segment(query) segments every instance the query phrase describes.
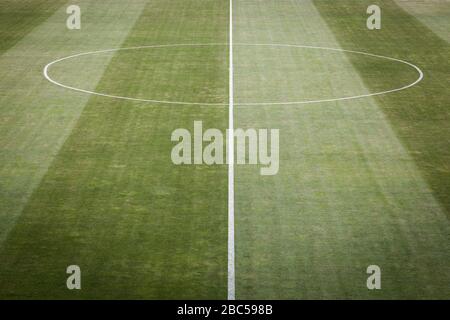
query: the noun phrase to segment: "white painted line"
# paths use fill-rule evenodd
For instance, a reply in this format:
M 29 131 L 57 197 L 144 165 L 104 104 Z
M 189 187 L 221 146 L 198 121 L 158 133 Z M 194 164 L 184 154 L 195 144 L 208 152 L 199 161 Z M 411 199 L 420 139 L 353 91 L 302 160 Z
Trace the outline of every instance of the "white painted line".
M 359 95 L 335 98 L 327 98 L 315 100 L 294 101 L 280 102 L 248 102 L 234 103 L 235 106 L 240 106 L 277 105 L 281 106 L 286 105 L 299 105 L 351 100 L 387 94 L 396 92 L 408 89 L 416 85 L 423 80 L 424 74 L 419 67 L 407 61 L 395 58 L 364 52 L 334 48 L 312 46 L 289 44 L 260 44 L 234 43 L 233 46 L 256 46 L 301 48 L 334 51 L 337 52 L 343 52 L 368 56 L 397 62 L 408 65 L 416 70 L 419 76 L 415 81 L 407 85 L 397 88 L 385 91 Z M 83 93 L 105 97 L 140 102 L 175 105 L 192 105 L 215 106 L 229 106 L 229 103 L 188 102 L 178 101 L 171 101 L 148 99 L 137 98 L 120 96 L 101 93 L 65 85 L 51 78 L 48 73 L 51 66 L 63 61 L 83 56 L 97 54 L 128 50 L 134 50 L 154 48 L 181 47 L 218 46 L 225 46 L 229 44 L 217 43 L 209 43 L 205 44 L 177 44 L 155 45 L 103 50 L 81 53 L 65 57 L 51 62 L 45 66 L 43 72 L 44 76 L 49 82 L 66 89 Z
M 233 58 L 233 0 L 230 0 L 230 10 L 229 33 L 229 125 L 228 146 L 229 144 L 228 153 L 228 300 L 235 300 L 235 252 L 234 205 L 234 81 Z

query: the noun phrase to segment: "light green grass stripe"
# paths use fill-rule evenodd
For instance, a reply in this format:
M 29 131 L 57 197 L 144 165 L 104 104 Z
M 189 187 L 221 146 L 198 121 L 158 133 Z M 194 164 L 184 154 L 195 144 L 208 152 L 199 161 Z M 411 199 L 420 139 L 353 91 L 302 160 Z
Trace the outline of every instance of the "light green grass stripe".
M 413 16 L 409 15 L 392 1 L 383 2 L 383 26 L 381 31 L 371 32 L 364 27 L 366 22 L 367 15 L 353 14 L 357 12 L 364 12 L 371 3 L 370 0 L 357 2 L 349 1 L 342 1 L 339 6 L 334 6 L 331 2 L 315 0 L 315 4 L 343 46 L 354 48 L 359 48 L 363 47 L 370 51 L 404 58 L 413 61 L 425 71 L 425 79 L 413 89 L 396 94 L 379 97 L 377 101 L 391 122 L 398 136 L 407 148 L 441 204 L 445 207 L 448 215 L 450 211 L 450 199 L 449 195 L 450 185 L 450 149 L 448 143 L 450 135 L 450 128 L 448 124 L 450 118 L 448 89 L 446 84 L 450 81 L 450 65 L 447 60 L 450 53 L 449 43 L 437 36 Z M 372 90 L 376 90 L 373 79 L 379 79 L 384 82 L 398 80 L 398 75 L 389 73 L 391 69 L 385 68 L 376 68 L 380 70 L 370 77 L 364 76 L 365 82 Z M 349 57 L 357 70 L 363 74 L 372 73 L 373 67 L 356 62 L 353 57 Z
M 92 97 L 80 116 L 76 126 L 64 144 L 38 188 L 33 194 L 18 222 L 3 246 L 0 268 L 0 296 L 12 298 L 57 298 L 194 299 L 225 299 L 227 294 L 227 166 L 175 166 L 171 160 L 171 133 L 178 128 L 192 129 L 194 120 L 204 120 L 204 127 L 227 128 L 227 109 L 201 106 L 176 107 Z M 228 97 L 228 46 L 191 48 L 165 48 L 158 51 L 140 50 L 118 53 L 113 57 L 96 90 L 132 96 L 155 94 L 178 100 L 212 100 L 226 104 Z M 228 2 L 204 0 L 154 0 L 148 2 L 141 16 L 124 42 L 123 47 L 170 43 L 226 43 L 228 27 Z M 83 271 L 82 291 L 66 290 L 66 266 L 77 263 Z M 64 75 L 80 82 L 89 77 L 85 73 Z M 94 58 L 82 60 L 96 62 L 102 61 Z
M 97 1 L 78 1 L 82 11 L 82 29 L 78 31 L 69 31 L 66 27 L 66 7 L 64 6 L 0 57 L 0 144 L 2 151 L 0 157 L 0 243 L 4 240 L 34 190 L 41 180 L 50 164 L 74 126 L 90 96 L 77 94 L 57 88 L 44 79 L 42 70 L 46 63 L 64 55 L 103 48 L 119 47 L 140 14 L 146 1 L 110 1 L 108 7 Z M 90 88 L 95 88 L 110 60 L 106 58 L 99 63 L 73 65 L 75 74 L 81 68 L 89 71 L 83 83 Z
M 68 0 L 3 0 L 0 4 L 0 54 L 12 47 L 36 27 L 42 23 L 47 19 Z
M 260 177 L 256 169 L 236 167 L 236 297 L 242 298 L 405 298 L 448 297 L 449 265 L 449 226 L 445 215 L 411 158 L 396 136 L 375 99 L 368 98 L 363 100 L 284 108 L 267 107 L 255 108 L 237 108 L 236 113 L 236 127 L 280 128 L 280 173 L 273 177 Z M 256 51 L 250 52 L 237 50 L 235 68 L 236 96 L 248 98 L 249 93 L 263 95 L 274 85 L 285 75 L 282 96 L 288 97 L 302 94 L 340 94 L 344 91 L 370 91 L 360 75 L 346 55 L 304 52 L 303 58 L 298 52 Z M 247 1 L 236 4 L 235 38 L 237 42 L 280 43 L 292 43 L 340 48 L 340 45 L 311 1 Z M 377 264 L 383 269 L 383 290 L 376 292 L 367 291 L 365 270 L 369 264 Z M 264 87 L 255 88 L 251 85 L 255 83 L 263 83 Z M 392 66 L 379 65 L 389 73 Z M 402 81 L 401 75 L 394 80 Z
M 446 0 L 436 0 L 432 1 L 424 0 L 395 0 L 395 3 L 407 12 L 415 17 L 426 26 L 432 30 L 438 36 L 450 43 L 450 1 Z

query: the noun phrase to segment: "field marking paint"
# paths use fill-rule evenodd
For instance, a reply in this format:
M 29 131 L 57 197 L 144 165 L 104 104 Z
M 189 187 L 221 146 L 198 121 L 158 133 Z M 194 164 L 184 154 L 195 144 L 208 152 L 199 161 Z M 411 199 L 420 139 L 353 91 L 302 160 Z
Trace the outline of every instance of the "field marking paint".
M 415 81 L 402 87 L 380 92 L 344 97 L 313 100 L 278 102 L 251 102 L 233 103 L 233 106 L 240 106 L 277 105 L 281 106 L 286 105 L 300 105 L 351 100 L 364 98 L 392 93 L 408 89 L 416 85 L 424 79 L 424 73 L 420 68 L 412 63 L 399 59 L 370 53 L 344 49 L 313 46 L 290 44 L 267 44 L 261 43 L 257 44 L 241 43 L 228 44 L 218 43 L 208 43 L 206 44 L 176 44 L 154 45 L 102 50 L 76 54 L 58 59 L 47 64 L 44 68 L 43 73 L 45 78 L 50 82 L 63 88 L 78 92 L 110 98 L 140 102 L 175 105 L 191 105 L 214 106 L 229 106 L 229 103 L 215 103 L 193 102 L 171 101 L 127 97 L 95 92 L 65 85 L 51 78 L 48 73 L 51 66 L 66 60 L 72 59 L 83 56 L 97 54 L 129 50 L 134 50 L 156 48 L 179 47 L 223 46 L 230 45 L 230 49 L 233 46 L 257 46 L 302 48 L 320 50 L 324 50 L 356 54 L 383 59 L 401 63 L 409 66 L 416 70 L 419 76 Z M 232 21 L 232 11 L 230 11 L 230 23 Z M 232 32 L 232 26 L 230 26 L 230 32 Z M 230 4 L 230 10 L 232 9 L 232 4 Z M 232 36 L 230 33 L 230 40 Z
M 233 0 L 230 1 L 229 40 L 229 132 L 228 139 L 229 143 L 228 158 L 228 234 L 228 284 L 227 288 L 228 294 L 228 300 L 235 300 L 235 232 L 234 225 L 235 227 L 234 214 L 234 143 L 231 142 L 234 141 L 234 77 L 233 54 Z

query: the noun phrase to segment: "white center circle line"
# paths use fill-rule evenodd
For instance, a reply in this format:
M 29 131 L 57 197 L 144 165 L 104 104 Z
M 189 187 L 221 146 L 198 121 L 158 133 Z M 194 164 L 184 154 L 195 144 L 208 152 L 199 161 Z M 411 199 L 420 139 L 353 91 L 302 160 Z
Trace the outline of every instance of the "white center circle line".
M 274 44 L 258 43 L 254 44 L 246 43 L 234 43 L 233 46 L 256 46 L 277 47 L 300 48 L 319 50 L 323 50 L 348 53 L 361 55 L 388 60 L 404 64 L 414 69 L 419 75 L 415 81 L 401 87 L 389 90 L 372 93 L 336 98 L 329 98 L 313 100 L 290 101 L 284 102 L 234 102 L 234 106 L 273 106 L 315 104 L 320 103 L 351 100 L 383 95 L 408 89 L 416 85 L 424 79 L 424 72 L 417 66 L 407 61 L 395 58 L 360 51 L 314 46 L 290 44 Z M 58 59 L 51 62 L 46 65 L 43 70 L 43 74 L 46 79 L 53 84 L 66 89 L 92 95 L 100 96 L 109 98 L 140 102 L 175 105 L 191 105 L 214 106 L 228 106 L 228 103 L 189 102 L 138 98 L 114 95 L 87 90 L 63 84 L 53 79 L 49 75 L 49 71 L 52 66 L 56 64 L 70 59 L 74 59 L 83 56 L 122 51 L 158 48 L 183 47 L 221 46 L 227 46 L 230 44 L 222 43 L 207 43 L 205 44 L 170 44 L 141 46 L 122 48 L 93 51 L 75 54 Z

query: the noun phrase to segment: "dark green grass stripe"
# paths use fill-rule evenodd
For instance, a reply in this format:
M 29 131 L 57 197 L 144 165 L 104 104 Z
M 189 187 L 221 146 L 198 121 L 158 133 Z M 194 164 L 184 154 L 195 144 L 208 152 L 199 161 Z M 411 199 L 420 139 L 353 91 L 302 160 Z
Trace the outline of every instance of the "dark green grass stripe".
M 0 3 L 0 55 L 12 47 L 33 29 L 48 18 L 64 4 L 67 0 L 2 0 Z
M 414 158 L 419 168 L 431 187 L 434 193 L 446 209 L 447 215 L 450 215 L 450 125 L 450 97 L 448 93 L 448 85 L 450 81 L 450 45 L 437 36 L 414 17 L 408 14 L 392 1 L 385 1 L 379 2 L 382 12 L 382 30 L 376 31 L 371 31 L 366 28 L 366 8 L 374 1 L 358 1 L 344 0 L 337 3 L 331 1 L 315 0 L 314 3 L 334 33 L 343 48 L 359 50 L 400 58 L 417 64 L 425 73 L 425 80 L 414 88 L 393 94 L 377 97 L 377 101 L 392 124 L 397 134 Z M 366 66 L 356 63 L 353 56 L 349 55 L 355 67 L 359 71 L 362 78 L 367 74 Z M 372 84 L 379 81 L 366 81 L 366 86 L 371 89 L 375 89 Z M 384 76 L 381 72 L 378 76 L 382 82 Z
M 134 103 L 97 97 L 93 97 L 86 107 L 71 135 L 66 142 L 5 243 L 1 252 L 0 277 L 0 297 L 17 298 L 136 298 L 192 298 L 226 298 L 226 271 L 227 263 L 226 220 L 227 166 L 206 167 L 200 166 L 174 166 L 170 159 L 172 131 L 177 128 L 191 128 L 194 120 L 203 120 L 207 127 L 226 128 L 226 108 L 190 107 L 185 108 Z M 123 46 L 141 45 L 148 43 L 199 41 L 223 42 L 227 35 L 228 7 L 225 2 L 192 0 L 162 1 L 150 1 Z M 147 51 L 142 51 L 131 57 L 136 69 L 128 70 L 119 66 L 126 64 L 122 55 L 115 56 L 99 84 L 99 89 L 122 90 L 126 95 L 149 89 L 145 86 L 152 81 L 152 73 L 141 72 L 148 61 Z M 227 102 L 227 69 L 226 48 L 203 52 L 194 63 L 205 63 L 212 68 L 209 80 L 215 88 L 222 88 L 222 101 Z M 70 263 L 81 266 L 83 277 L 82 291 L 73 292 L 65 288 L 65 269 Z M 140 81 L 126 84 L 120 81 L 122 74 L 135 72 Z M 174 78 L 183 83 L 197 74 L 184 74 Z M 186 98 L 197 100 L 202 98 L 202 92 L 193 91 Z M 176 70 L 168 70 L 176 75 Z

